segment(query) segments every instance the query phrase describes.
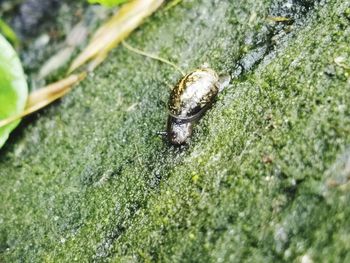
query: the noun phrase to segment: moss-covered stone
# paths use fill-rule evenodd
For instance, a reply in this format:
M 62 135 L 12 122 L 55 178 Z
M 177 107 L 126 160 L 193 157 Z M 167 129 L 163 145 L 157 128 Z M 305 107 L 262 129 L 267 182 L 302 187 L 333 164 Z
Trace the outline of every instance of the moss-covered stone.
M 238 262 L 242 261 L 261 262 L 290 261 L 313 262 L 350 262 L 349 184 L 350 166 L 350 84 L 349 80 L 350 50 L 349 4 L 340 0 L 319 1 L 240 1 L 192 0 L 183 2 L 170 10 L 160 10 L 127 40 L 134 46 L 169 59 L 188 71 L 206 62 L 221 73 L 229 73 L 235 77 L 213 107 L 195 128 L 195 134 L 189 146 L 180 149 L 170 146 L 155 134 L 165 128 L 169 87 L 181 76 L 168 66 L 132 53 L 122 47 L 115 48 L 105 63 L 61 101 L 38 114 L 23 125 L 0 154 L 0 259 L 5 262 L 24 261 L 70 262 L 101 261 L 130 262 L 148 261 Z M 294 14 L 293 21 L 283 24 L 266 20 L 267 15 L 283 16 Z

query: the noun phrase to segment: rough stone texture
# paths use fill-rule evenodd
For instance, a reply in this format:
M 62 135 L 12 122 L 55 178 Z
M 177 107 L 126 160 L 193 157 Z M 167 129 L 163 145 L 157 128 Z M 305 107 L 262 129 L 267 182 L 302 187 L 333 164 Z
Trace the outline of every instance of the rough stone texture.
M 180 149 L 168 145 L 155 133 L 165 128 L 169 87 L 181 76 L 168 66 L 132 53 L 122 47 L 116 48 L 101 67 L 60 102 L 39 113 L 21 126 L 0 154 L 0 260 L 5 262 L 24 261 L 71 262 L 101 261 L 130 262 L 149 261 L 238 262 L 274 262 L 278 261 L 317 262 L 350 262 L 350 182 L 350 77 L 350 5 L 346 0 L 312 1 L 246 1 L 188 0 L 167 11 L 160 10 L 132 35 L 128 42 L 134 46 L 169 59 L 188 71 L 206 62 L 221 73 L 231 73 L 235 78 L 195 129 L 190 146 Z M 288 23 L 273 22 L 265 18 L 270 15 L 293 17 Z

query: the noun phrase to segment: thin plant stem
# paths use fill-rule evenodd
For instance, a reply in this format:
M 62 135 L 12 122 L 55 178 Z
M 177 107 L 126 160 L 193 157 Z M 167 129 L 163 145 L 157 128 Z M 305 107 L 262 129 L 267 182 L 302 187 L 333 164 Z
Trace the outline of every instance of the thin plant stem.
M 183 72 L 176 64 L 175 64 L 163 58 L 157 56 L 153 54 L 148 53 L 133 47 L 128 44 L 124 41 L 122 41 L 122 45 L 126 48 L 133 52 L 137 53 L 137 54 L 145 56 L 162 62 L 167 64 L 173 67 L 177 70 L 184 76 L 185 76 L 184 70 Z

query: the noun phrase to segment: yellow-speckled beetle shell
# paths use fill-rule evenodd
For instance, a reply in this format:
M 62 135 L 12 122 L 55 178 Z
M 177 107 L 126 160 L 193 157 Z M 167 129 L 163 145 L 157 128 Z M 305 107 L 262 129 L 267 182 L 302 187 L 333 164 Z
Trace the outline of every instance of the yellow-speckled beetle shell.
M 170 143 L 176 145 L 186 144 L 192 133 L 193 123 L 203 116 L 205 112 L 210 106 L 217 95 L 219 91 L 218 83 L 219 77 L 215 71 L 209 68 L 201 68 L 203 69 L 198 69 L 184 76 L 172 90 L 168 106 L 169 108 L 169 114 L 167 126 L 167 136 Z

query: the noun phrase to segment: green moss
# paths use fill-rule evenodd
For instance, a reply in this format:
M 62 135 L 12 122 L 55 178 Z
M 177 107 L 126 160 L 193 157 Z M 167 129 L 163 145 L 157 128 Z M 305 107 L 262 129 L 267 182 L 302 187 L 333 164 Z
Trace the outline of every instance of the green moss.
M 273 27 L 278 34 L 277 40 L 260 59 L 254 60 L 251 70 L 243 71 L 219 97 L 215 105 L 197 125 L 190 145 L 182 149 L 171 147 L 155 134 L 165 128 L 169 87 L 181 76 L 168 66 L 132 53 L 121 47 L 114 50 L 107 61 L 91 76 L 60 102 L 43 111 L 20 128 L 11 141 L 1 152 L 0 161 L 0 251 L 0 259 L 6 262 L 19 260 L 28 261 L 70 262 L 74 259 L 80 262 L 91 260 L 125 262 L 151 261 L 238 262 L 245 260 L 254 262 L 295 261 L 310 259 L 314 261 L 346 262 L 350 260 L 349 189 L 349 109 L 350 97 L 348 71 L 334 62 L 335 57 L 343 57 L 349 62 L 349 34 L 347 12 L 350 6 L 341 0 L 325 2 L 309 8 L 292 26 L 289 34 L 282 33 L 287 29 L 281 25 Z M 161 10 L 132 35 L 129 43 L 144 50 L 156 53 L 175 62 L 188 71 L 207 61 L 220 72 L 234 72 L 238 62 L 248 58 L 255 46 L 243 47 L 251 35 L 259 34 L 264 41 L 270 41 L 265 18 L 280 2 L 258 1 L 207 1 L 185 1 L 168 11 Z

